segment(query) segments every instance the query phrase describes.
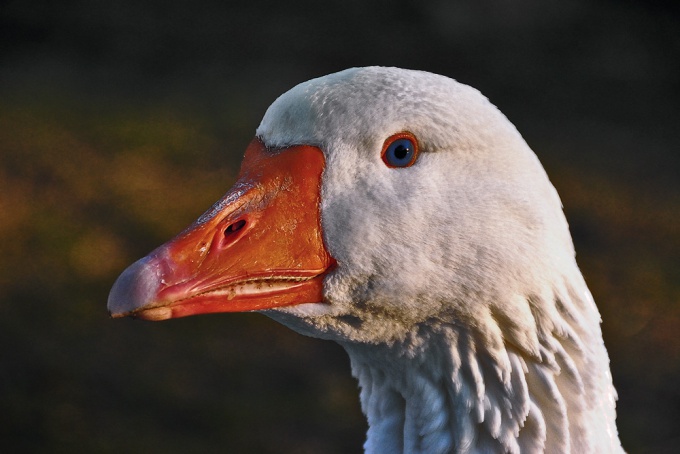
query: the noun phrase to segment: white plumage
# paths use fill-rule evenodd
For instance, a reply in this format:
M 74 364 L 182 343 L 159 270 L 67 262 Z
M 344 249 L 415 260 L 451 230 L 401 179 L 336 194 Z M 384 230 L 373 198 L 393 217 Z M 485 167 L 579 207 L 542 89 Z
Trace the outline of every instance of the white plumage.
M 255 134 L 270 150 L 305 144 L 322 149 L 325 161 L 320 190 L 321 231 L 326 249 L 338 264 L 323 280 L 323 302 L 291 305 L 264 310 L 265 314 L 303 334 L 338 341 L 350 355 L 353 373 L 361 386 L 361 404 L 369 422 L 366 453 L 423 453 L 478 452 L 519 453 L 548 452 L 599 453 L 622 452 L 615 424 L 615 394 L 601 333 L 599 313 L 577 266 L 572 242 L 557 194 L 536 157 L 513 126 L 480 92 L 442 76 L 402 69 L 373 67 L 347 70 L 298 85 L 272 103 Z M 416 136 L 420 150 L 416 164 L 407 168 L 389 168 L 380 157 L 385 139 L 405 130 Z M 119 312 L 130 292 L 114 288 L 108 305 Z M 149 302 L 137 301 L 125 310 L 136 310 Z

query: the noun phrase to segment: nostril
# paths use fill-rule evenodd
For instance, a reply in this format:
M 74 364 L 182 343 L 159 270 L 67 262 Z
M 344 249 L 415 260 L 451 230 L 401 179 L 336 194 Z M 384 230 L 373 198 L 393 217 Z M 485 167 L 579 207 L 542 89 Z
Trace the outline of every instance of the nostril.
M 243 228 L 245 226 L 246 222 L 245 220 L 241 219 L 231 224 L 225 228 L 224 233 L 225 237 L 229 236 L 237 232 Z

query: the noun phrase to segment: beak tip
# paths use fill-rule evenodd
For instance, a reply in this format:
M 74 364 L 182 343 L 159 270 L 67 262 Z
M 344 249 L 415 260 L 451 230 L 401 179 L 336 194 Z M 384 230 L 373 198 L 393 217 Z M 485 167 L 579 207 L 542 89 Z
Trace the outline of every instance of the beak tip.
M 149 257 L 146 257 L 129 266 L 118 278 L 115 282 L 109 294 L 107 306 L 111 318 L 119 318 L 124 316 L 153 302 L 160 284 L 159 269 L 154 260 Z

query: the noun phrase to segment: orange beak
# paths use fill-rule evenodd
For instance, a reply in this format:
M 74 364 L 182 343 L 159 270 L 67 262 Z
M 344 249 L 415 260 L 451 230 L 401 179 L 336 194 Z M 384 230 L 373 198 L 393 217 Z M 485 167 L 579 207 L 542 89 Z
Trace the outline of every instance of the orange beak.
M 205 313 L 260 310 L 296 304 L 323 302 L 323 278 L 335 263 L 323 244 L 319 209 L 321 176 L 325 163 L 321 150 L 311 146 L 296 146 L 281 150 L 269 151 L 259 139 L 254 139 L 247 149 L 236 184 L 225 196 L 183 233 L 126 269 L 116 281 L 109 295 L 108 308 L 113 317 L 131 316 L 151 320 L 161 320 Z

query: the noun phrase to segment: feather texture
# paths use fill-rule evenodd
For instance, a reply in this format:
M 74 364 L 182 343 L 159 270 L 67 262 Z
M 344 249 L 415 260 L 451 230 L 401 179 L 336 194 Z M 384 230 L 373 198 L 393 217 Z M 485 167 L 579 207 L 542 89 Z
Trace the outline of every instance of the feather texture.
M 615 395 L 599 324 L 601 318 L 576 264 L 572 242 L 557 194 L 539 162 L 513 125 L 478 91 L 447 78 L 423 72 L 374 67 L 349 70 L 303 83 L 281 96 L 267 111 L 256 134 L 268 146 L 277 148 L 297 144 L 317 145 L 324 151 L 326 166 L 321 185 L 321 220 L 325 244 L 339 265 L 324 281 L 325 303 L 299 305 L 267 311 L 268 315 L 303 334 L 339 341 L 350 355 L 353 373 L 361 386 L 361 404 L 369 422 L 366 453 L 564 452 L 591 453 L 622 452 L 615 428 Z M 415 165 L 406 169 L 387 168 L 379 157 L 385 138 L 406 130 L 417 137 L 421 152 Z

